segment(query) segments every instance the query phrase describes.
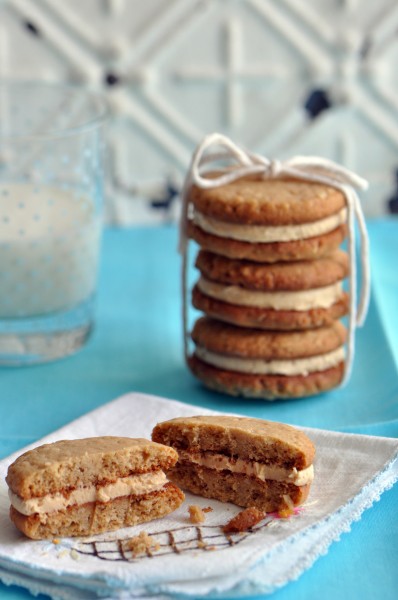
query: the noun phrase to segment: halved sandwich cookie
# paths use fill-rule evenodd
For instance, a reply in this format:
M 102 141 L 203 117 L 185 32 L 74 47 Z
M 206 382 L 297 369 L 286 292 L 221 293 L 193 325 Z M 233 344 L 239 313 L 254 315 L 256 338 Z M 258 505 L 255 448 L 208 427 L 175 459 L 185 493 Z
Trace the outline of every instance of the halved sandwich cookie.
M 292 398 L 316 394 L 337 386 L 342 380 L 344 369 L 346 329 L 338 320 L 329 326 L 301 331 L 270 331 L 239 327 L 206 317 L 202 317 L 195 323 L 192 333 L 192 338 L 196 346 L 194 352 L 188 359 L 188 364 L 192 372 L 208 387 L 217 391 L 237 396 L 256 397 L 272 400 L 278 398 Z
M 231 259 L 208 251 L 200 250 L 195 264 L 202 275 L 193 290 L 192 298 L 193 306 L 210 316 L 239 326 L 278 330 L 288 330 L 312 328 L 330 324 L 347 313 L 349 304 L 348 295 L 342 288 L 342 280 L 349 274 L 348 255 L 340 249 L 328 256 L 306 261 L 271 263 L 261 263 L 245 260 Z
M 217 415 L 209 416 L 181 417 L 157 424 L 152 433 L 152 440 L 171 446 L 177 450 L 179 457 L 177 464 L 168 472 L 168 476 L 181 487 L 193 493 L 246 507 L 254 507 L 267 512 L 277 511 L 301 504 L 307 498 L 314 475 L 312 463 L 315 455 L 315 448 L 310 439 L 300 430 L 284 424 L 249 418 Z
M 118 437 L 95 437 L 75 440 L 64 440 L 41 446 L 23 454 L 9 467 L 6 479 L 11 503 L 10 516 L 17 528 L 33 540 L 55 537 L 84 536 L 134 525 L 164 516 L 179 507 L 184 498 L 183 493 L 173 484 L 168 481 L 164 472 L 174 466 L 178 457 L 173 449 L 147 440 Z

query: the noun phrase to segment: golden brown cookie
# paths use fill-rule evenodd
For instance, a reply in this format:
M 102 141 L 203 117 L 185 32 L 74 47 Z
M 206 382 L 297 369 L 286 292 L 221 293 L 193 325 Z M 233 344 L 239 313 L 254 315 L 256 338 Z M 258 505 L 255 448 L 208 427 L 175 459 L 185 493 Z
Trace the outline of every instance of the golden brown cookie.
M 344 373 L 344 363 L 342 362 L 335 367 L 303 376 L 297 375 L 255 375 L 236 372 L 213 367 L 193 355 L 188 358 L 188 364 L 192 372 L 204 385 L 210 389 L 223 394 L 268 400 L 289 399 L 316 395 L 337 387 L 342 381 Z
M 302 331 L 268 331 L 238 327 L 205 317 L 197 321 L 192 332 L 192 338 L 195 344 L 194 354 L 189 358 L 188 363 L 193 373 L 208 387 L 229 394 L 268 399 L 301 397 L 319 393 L 340 384 L 344 371 L 344 343 L 347 335 L 344 326 L 338 321 L 333 322 L 330 326 Z
M 344 279 L 349 273 L 348 253 L 338 249 L 326 257 L 310 261 L 287 262 L 271 264 L 254 262 L 246 260 L 234 260 L 203 250 L 197 255 L 196 266 L 205 278 L 228 285 L 238 285 L 248 289 L 263 291 L 275 291 L 288 290 L 292 291 L 324 287 Z
M 267 179 L 252 177 L 244 177 L 228 184 L 210 189 L 204 189 L 194 185 L 190 192 L 190 198 L 196 210 L 210 217 L 231 223 L 255 225 L 271 225 L 275 226 L 307 223 L 320 220 L 336 213 L 345 207 L 346 202 L 343 193 L 339 190 L 333 187 L 319 183 L 290 179 Z
M 194 307 L 217 319 L 241 326 L 266 329 L 289 330 L 317 327 L 330 324 L 336 319 L 346 314 L 348 309 L 348 296 L 342 289 L 342 279 L 348 275 L 348 258 L 345 252 L 338 250 L 326 257 L 311 261 L 303 261 L 271 264 L 231 259 L 202 250 L 197 257 L 196 265 L 202 275 L 193 290 L 192 299 Z
M 291 504 L 296 505 L 302 503 L 308 495 L 313 477 L 313 463 L 315 448 L 311 441 L 304 433 L 297 429 L 284 424 L 249 418 L 219 415 L 207 416 L 183 417 L 160 423 L 154 429 L 152 435 L 153 440 L 171 446 L 177 450 L 179 457 L 177 464 L 167 473 L 170 479 L 193 493 L 246 507 L 255 507 L 263 511 L 269 512 L 281 510 Z
M 144 439 L 113 437 L 98 437 L 75 440 L 65 440 L 41 446 L 23 454 L 9 467 L 6 480 L 9 486 L 11 503 L 10 516 L 17 527 L 26 535 L 34 539 L 83 535 L 88 535 L 133 525 L 160 517 L 176 509 L 184 499 L 182 492 L 173 485 L 168 483 L 164 471 L 174 466 L 178 455 L 171 449 Z
M 210 189 L 203 189 L 196 186 L 191 187 L 189 199 L 194 207 L 193 216 L 188 227 L 188 235 L 208 250 L 227 257 L 264 262 L 275 262 L 313 259 L 327 254 L 337 248 L 346 235 L 346 202 L 342 191 L 323 184 L 287 179 L 264 179 L 252 177 L 246 177 L 223 186 Z

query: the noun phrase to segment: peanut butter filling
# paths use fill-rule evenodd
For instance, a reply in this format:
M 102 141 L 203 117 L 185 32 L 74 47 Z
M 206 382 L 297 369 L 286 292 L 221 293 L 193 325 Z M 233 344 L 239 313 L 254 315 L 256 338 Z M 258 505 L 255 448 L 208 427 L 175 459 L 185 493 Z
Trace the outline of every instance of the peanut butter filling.
M 288 469 L 275 465 L 267 465 L 263 463 L 237 458 L 233 458 L 220 454 L 208 452 L 202 452 L 202 453 L 183 450 L 179 450 L 179 460 L 185 460 L 207 468 L 218 470 L 228 470 L 232 472 L 256 477 L 262 481 L 269 480 L 288 482 L 298 486 L 303 486 L 312 482 L 314 475 L 313 464 L 301 471 L 294 468 Z
M 301 311 L 319 308 L 328 308 L 340 299 L 342 294 L 342 283 L 338 282 L 324 287 L 307 290 L 289 291 L 276 291 L 268 292 L 248 290 L 238 285 L 229 285 L 221 284 L 208 280 L 202 276 L 198 282 L 198 288 L 205 294 L 213 298 L 235 305 L 262 308 L 268 308 L 278 310 L 290 310 Z
M 121 478 L 114 482 L 101 487 L 91 486 L 78 488 L 72 491 L 67 495 L 59 493 L 24 500 L 9 490 L 9 496 L 12 506 L 20 513 L 27 516 L 34 514 L 41 514 L 54 512 L 64 510 L 73 505 L 81 505 L 93 502 L 100 502 L 105 503 L 119 497 L 132 495 L 137 496 L 153 492 L 158 491 L 168 482 L 165 473 L 160 470 L 157 471 Z
M 226 370 L 257 375 L 307 375 L 313 372 L 323 371 L 338 365 L 345 357 L 345 352 L 344 347 L 340 347 L 335 350 L 328 353 L 311 357 L 283 360 L 268 360 L 256 358 L 243 358 L 235 356 L 230 356 L 214 353 L 201 346 L 197 346 L 195 350 L 195 355 L 204 362 L 213 366 Z
M 295 225 L 273 226 L 249 225 L 243 225 L 224 222 L 207 216 L 196 210 L 193 219 L 195 224 L 208 233 L 222 237 L 232 239 L 254 243 L 266 243 L 292 241 L 306 239 L 329 233 L 347 221 L 347 209 L 343 208 L 341 211 L 328 217 L 312 222 Z

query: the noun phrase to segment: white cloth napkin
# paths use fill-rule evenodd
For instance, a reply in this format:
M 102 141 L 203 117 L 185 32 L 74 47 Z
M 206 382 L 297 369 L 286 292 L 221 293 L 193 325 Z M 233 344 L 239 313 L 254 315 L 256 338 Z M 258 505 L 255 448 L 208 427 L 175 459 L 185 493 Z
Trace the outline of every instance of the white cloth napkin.
M 17 531 L 8 518 L 9 503 L 4 479 L 8 466 L 23 450 L 0 462 L 0 578 L 4 583 L 21 585 L 35 594 L 41 592 L 63 600 L 90 600 L 98 596 L 113 599 L 183 595 L 197 598 L 207 595 L 241 595 L 267 593 L 297 577 L 315 561 L 368 508 L 398 479 L 398 440 L 306 429 L 316 446 L 315 478 L 308 501 L 297 514 L 287 519 L 267 518 L 250 532 L 231 536 L 232 546 L 219 528 L 241 509 L 234 506 L 190 495 L 177 511 L 165 518 L 138 526 L 89 538 L 61 539 L 57 544 L 50 541 L 30 541 Z M 30 447 L 57 440 L 106 435 L 150 437 L 152 428 L 157 422 L 177 416 L 212 413 L 202 408 L 143 394 L 131 393 L 97 409 L 48 436 Z M 137 535 L 141 531 L 147 531 L 161 546 L 152 556 L 133 557 L 127 550 L 124 555 L 120 551 L 123 541 Z M 188 521 L 188 504 L 214 508 L 212 512 L 207 512 L 205 522 L 196 528 Z M 172 549 L 170 531 L 173 535 L 176 551 Z

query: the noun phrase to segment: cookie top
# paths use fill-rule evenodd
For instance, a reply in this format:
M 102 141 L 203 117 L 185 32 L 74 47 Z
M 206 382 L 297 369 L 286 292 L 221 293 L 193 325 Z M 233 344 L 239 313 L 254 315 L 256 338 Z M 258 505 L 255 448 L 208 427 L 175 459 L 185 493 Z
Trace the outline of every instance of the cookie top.
M 231 259 L 202 249 L 196 258 L 196 266 L 207 279 L 228 285 L 238 285 L 248 289 L 273 291 L 278 290 L 303 290 L 324 287 L 341 280 L 348 276 L 349 269 L 348 255 L 343 250 L 338 250 L 325 257 L 314 260 L 270 264 L 264 263 L 258 263 L 246 260 Z
M 333 187 L 318 183 L 289 179 L 264 179 L 252 177 L 245 177 L 223 186 L 211 189 L 203 189 L 193 185 L 190 192 L 190 199 L 196 210 L 212 218 L 232 223 L 252 225 L 272 225 L 276 226 L 294 224 L 308 223 L 325 218 L 341 210 L 346 204 L 345 197 L 341 191 Z
M 47 494 L 87 485 L 100 485 L 137 473 L 143 473 L 160 469 L 165 470 L 177 462 L 177 454 L 172 449 L 141 438 L 132 438 L 105 436 L 73 440 L 64 440 L 40 446 L 21 455 L 9 467 L 6 480 L 11 490 L 23 499 L 42 496 Z
M 192 334 L 192 338 L 195 343 L 214 353 L 249 358 L 260 358 L 265 360 L 282 359 L 292 359 L 316 356 L 330 352 L 338 348 L 344 344 L 346 337 L 346 329 L 339 321 L 335 321 L 331 326 L 301 331 L 271 331 L 239 327 L 206 317 L 202 317 L 196 321 Z
M 152 439 L 159 442 L 173 445 L 177 450 L 181 448 L 193 451 L 222 453 L 228 456 L 272 464 L 279 464 L 287 468 L 303 469 L 312 464 L 315 454 L 315 447 L 309 438 L 301 431 L 286 424 L 244 417 L 217 415 L 206 416 L 200 415 L 191 417 L 181 417 L 157 424 L 152 433 Z

